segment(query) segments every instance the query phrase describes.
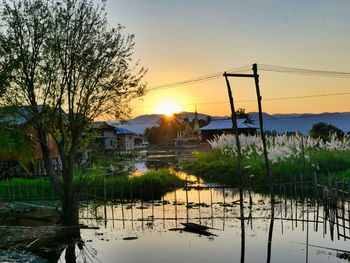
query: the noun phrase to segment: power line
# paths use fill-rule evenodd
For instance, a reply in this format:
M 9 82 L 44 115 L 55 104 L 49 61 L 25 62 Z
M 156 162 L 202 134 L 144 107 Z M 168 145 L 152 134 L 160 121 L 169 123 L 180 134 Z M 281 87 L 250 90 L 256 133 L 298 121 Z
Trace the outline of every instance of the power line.
M 271 71 L 283 73 L 290 73 L 295 74 L 308 75 L 322 77 L 327 77 L 346 78 L 350 78 L 350 72 L 332 71 L 319 70 L 311 69 L 297 68 L 291 67 L 263 64 L 258 64 L 260 72 L 261 71 Z
M 223 73 L 224 72 L 219 72 L 211 74 L 202 76 L 189 79 L 181 81 L 173 82 L 151 87 L 147 90 L 149 91 L 153 91 L 155 90 L 171 88 L 185 85 L 194 84 L 205 81 L 213 80 L 214 79 L 221 78 Z M 245 72 L 250 70 L 250 66 L 245 66 L 237 68 L 226 71 L 229 73 L 234 73 Z
M 258 64 L 259 71 L 270 71 L 275 72 L 297 74 L 324 77 L 346 78 L 350 78 L 350 72 L 332 71 L 319 70 L 311 69 L 299 68 L 282 66 L 276 65 L 262 64 Z M 173 88 L 181 86 L 194 84 L 206 81 L 217 79 L 222 77 L 223 72 L 218 72 L 207 75 L 196 77 L 189 79 L 181 81 L 172 82 L 150 87 L 148 91 L 152 92 L 153 91 L 166 89 Z M 228 73 L 239 73 L 246 72 L 251 70 L 251 66 L 245 66 L 225 71 Z
M 263 99 L 263 101 L 272 101 L 285 100 L 302 99 L 313 98 L 322 97 L 337 96 L 346 95 L 350 95 L 350 92 L 345 92 L 343 93 L 333 93 L 323 94 L 311 95 L 299 96 L 279 97 Z M 218 101 L 214 102 L 209 102 L 191 103 L 178 105 L 181 106 L 200 105 L 220 104 L 227 104 L 230 102 L 226 101 Z M 235 102 L 256 102 L 256 99 L 251 99 L 249 100 L 235 100 Z M 137 108 L 152 108 L 155 106 L 141 106 L 139 107 L 134 107 Z

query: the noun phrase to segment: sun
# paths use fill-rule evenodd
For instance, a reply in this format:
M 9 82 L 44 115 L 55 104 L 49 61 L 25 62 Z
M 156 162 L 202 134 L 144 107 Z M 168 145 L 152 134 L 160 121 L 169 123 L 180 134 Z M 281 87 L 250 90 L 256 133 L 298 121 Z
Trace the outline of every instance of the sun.
M 183 110 L 182 107 L 175 101 L 167 100 L 159 103 L 157 107 L 155 108 L 155 112 L 159 114 L 164 114 L 168 116 L 170 116 L 174 114 L 174 113 L 178 113 L 182 111 Z

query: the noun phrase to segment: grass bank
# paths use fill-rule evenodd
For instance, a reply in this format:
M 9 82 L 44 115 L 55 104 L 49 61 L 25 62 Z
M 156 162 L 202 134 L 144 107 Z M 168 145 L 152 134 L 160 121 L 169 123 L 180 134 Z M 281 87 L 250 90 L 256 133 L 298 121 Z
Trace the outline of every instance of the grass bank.
M 303 173 L 303 180 L 312 179 L 312 175 L 316 174 L 321 181 L 323 176 L 331 172 L 333 180 L 337 177 L 346 181 L 350 181 L 350 151 L 325 151 L 317 150 L 306 152 L 305 167 L 302 156 L 285 159 L 274 163 L 270 163 L 270 167 L 274 182 L 289 182 L 295 175 L 300 181 L 300 173 Z M 184 170 L 188 173 L 196 175 L 209 182 L 214 182 L 237 185 L 239 181 L 237 158 L 223 154 L 219 150 L 214 150 L 210 152 L 197 154 L 198 158 L 184 165 Z M 263 184 L 267 182 L 266 170 L 264 160 L 261 156 L 254 158 L 247 158 L 243 157 L 243 166 L 244 179 L 247 183 L 250 177 L 252 184 Z
M 84 199 L 104 199 L 105 190 L 107 199 L 142 199 L 146 200 L 151 199 L 160 199 L 163 194 L 185 185 L 185 181 L 181 180 L 175 173 L 166 169 L 160 169 L 158 170 L 152 170 L 139 176 L 130 177 L 127 173 L 123 173 L 116 175 L 101 176 L 95 173 L 87 175 L 79 175 L 74 178 L 74 185 L 81 185 L 81 198 Z M 56 199 L 57 195 L 49 179 L 28 179 L 16 178 L 10 180 L 0 181 L 0 198 L 5 199 Z

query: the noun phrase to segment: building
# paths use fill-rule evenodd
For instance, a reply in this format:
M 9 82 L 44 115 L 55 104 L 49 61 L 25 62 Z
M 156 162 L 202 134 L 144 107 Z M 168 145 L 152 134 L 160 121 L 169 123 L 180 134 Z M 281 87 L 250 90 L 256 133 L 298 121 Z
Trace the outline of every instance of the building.
M 104 121 L 99 122 L 95 122 L 91 127 L 91 129 L 95 130 L 95 138 L 94 143 L 90 145 L 90 150 L 94 151 L 97 153 L 107 154 L 112 153 L 118 151 L 135 151 L 135 134 L 131 131 L 124 128 L 120 128 L 112 125 Z
M 3 114 L 0 123 L 9 127 L 14 126 L 26 135 L 27 139 L 21 147 L 20 152 L 9 149 L 7 152 L 0 152 L 0 171 L 4 177 L 36 176 L 40 176 L 45 175 L 45 171 L 43 161 L 43 156 L 39 142 L 33 139 L 36 137 L 36 131 L 33 126 L 34 126 L 36 120 L 31 115 L 27 107 L 22 107 L 15 113 L 4 113 L 5 111 L 3 108 Z M 60 163 L 61 163 L 59 153 L 58 147 L 51 135 L 47 134 L 47 141 L 50 152 L 50 158 L 52 159 L 56 169 L 59 169 Z M 42 107 L 38 105 L 39 112 L 41 113 Z M 25 161 L 26 165 L 23 165 Z
M 232 119 L 213 119 L 208 125 L 198 129 L 201 133 L 202 139 L 206 141 L 206 140 L 213 139 L 215 135 L 220 135 L 224 133 L 228 134 L 233 133 L 233 130 Z M 238 129 L 240 134 L 256 134 L 258 127 L 257 125 L 249 123 L 247 123 L 245 119 L 237 119 L 237 123 Z
M 117 139 L 117 147 L 118 151 L 134 151 L 135 149 L 135 133 L 131 131 L 124 128 L 118 128 L 118 127 L 114 129 L 116 129 Z
M 101 153 L 112 151 L 117 149 L 117 139 L 116 128 L 113 126 L 104 121 L 99 121 L 101 122 L 95 122 L 91 125 L 91 129 L 95 131 L 95 137 L 94 144 L 90 148 Z

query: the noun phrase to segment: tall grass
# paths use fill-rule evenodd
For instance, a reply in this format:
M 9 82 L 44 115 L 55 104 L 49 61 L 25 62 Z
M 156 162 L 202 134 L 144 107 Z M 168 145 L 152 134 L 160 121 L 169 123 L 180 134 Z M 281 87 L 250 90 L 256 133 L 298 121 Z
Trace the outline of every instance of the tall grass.
M 303 174 L 303 179 L 312 179 L 314 173 L 319 176 L 323 174 L 344 172 L 350 169 L 350 141 L 346 138 L 339 140 L 332 136 L 330 142 L 324 142 L 319 139 L 313 139 L 309 137 L 303 137 L 299 135 L 288 137 L 284 136 L 270 137 L 267 138 L 271 172 L 275 182 L 289 182 L 292 177 Z M 184 165 L 184 170 L 188 172 L 196 175 L 208 181 L 232 184 L 238 184 L 239 180 L 235 141 L 233 135 L 223 135 L 210 141 L 213 151 L 203 154 L 199 154 L 197 159 Z M 244 177 L 246 183 L 249 179 L 254 184 L 266 183 L 267 179 L 261 141 L 257 136 L 247 136 L 241 135 Z M 347 173 L 340 173 L 345 180 L 350 180 L 350 175 Z

